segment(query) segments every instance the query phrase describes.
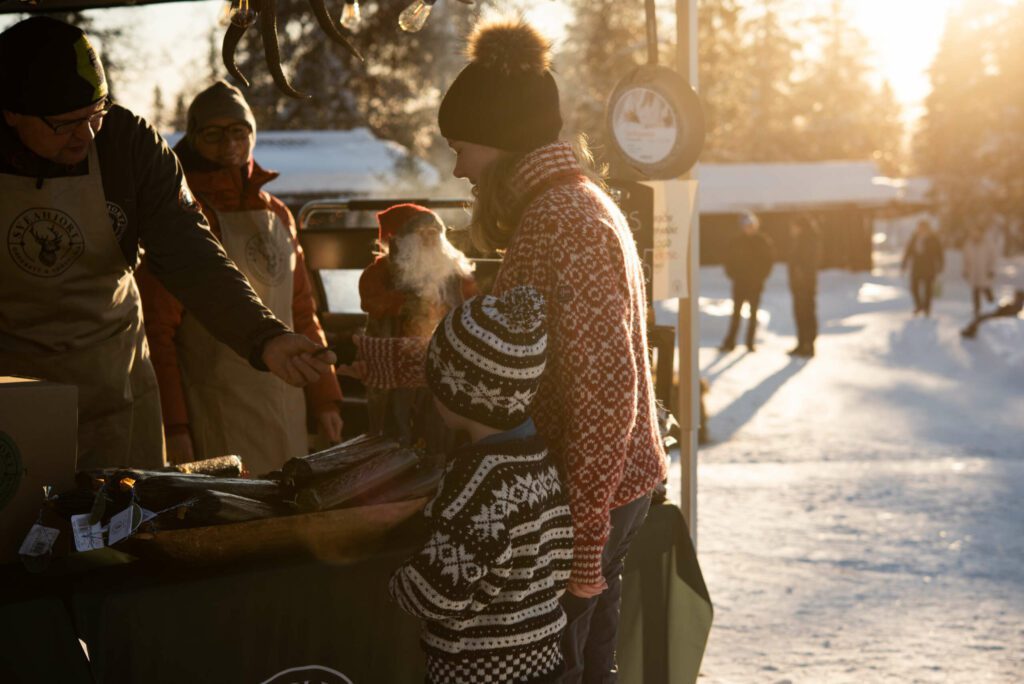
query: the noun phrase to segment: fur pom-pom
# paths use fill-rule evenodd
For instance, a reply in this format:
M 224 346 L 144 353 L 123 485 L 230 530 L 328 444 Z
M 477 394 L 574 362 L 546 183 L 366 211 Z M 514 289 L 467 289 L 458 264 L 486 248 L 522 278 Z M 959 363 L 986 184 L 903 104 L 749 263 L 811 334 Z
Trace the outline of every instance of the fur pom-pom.
M 549 69 L 551 44 L 541 33 L 523 19 L 517 19 L 479 23 L 470 36 L 466 52 L 469 59 L 485 67 L 498 70 L 508 75 L 533 72 L 539 74 Z

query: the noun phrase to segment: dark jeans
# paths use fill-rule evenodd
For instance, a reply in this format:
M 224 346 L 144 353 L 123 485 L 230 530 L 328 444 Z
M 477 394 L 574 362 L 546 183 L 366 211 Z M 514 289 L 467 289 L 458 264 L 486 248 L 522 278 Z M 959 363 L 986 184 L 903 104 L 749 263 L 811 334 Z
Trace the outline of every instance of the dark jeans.
M 926 316 L 930 315 L 932 297 L 933 291 L 934 277 L 929 275 L 927 276 L 916 274 L 911 274 L 911 291 L 915 306 L 915 313 L 920 312 L 924 312 Z
M 994 294 L 991 287 L 983 287 L 985 288 L 974 287 L 972 290 L 972 298 L 974 317 L 977 318 L 980 314 L 980 307 L 982 295 L 991 304 L 994 300 Z
M 721 346 L 731 348 L 735 345 L 738 332 L 743 304 L 748 302 L 749 308 L 749 319 L 746 340 L 747 346 L 754 346 L 757 323 L 757 315 L 761 294 L 761 289 L 741 286 L 737 286 L 734 282 L 732 289 L 733 309 L 728 332 Z
M 566 592 L 561 601 L 567 616 L 568 624 L 562 639 L 562 649 L 565 660 L 566 672 L 562 680 L 563 684 L 588 683 L 611 683 L 617 681 L 617 669 L 615 655 L 621 599 L 621 575 L 630 543 L 645 520 L 650 507 L 652 495 L 648 494 L 611 511 L 611 531 L 602 554 L 602 573 L 608 585 L 607 589 L 598 596 L 587 599 L 580 598 Z
M 809 349 L 813 350 L 818 331 L 818 325 L 816 313 L 816 290 L 800 288 L 792 291 L 793 309 L 797 333 L 798 347 Z

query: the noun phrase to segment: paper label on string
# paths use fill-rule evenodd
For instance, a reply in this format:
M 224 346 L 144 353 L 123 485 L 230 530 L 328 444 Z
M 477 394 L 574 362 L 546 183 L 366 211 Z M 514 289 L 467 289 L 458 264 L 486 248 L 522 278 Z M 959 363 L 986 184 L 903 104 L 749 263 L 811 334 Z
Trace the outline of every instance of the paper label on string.
M 141 517 L 140 524 L 147 522 L 154 518 L 159 514 L 147 509 L 143 508 L 141 511 Z
M 133 531 L 132 524 L 132 507 L 130 506 L 120 512 L 114 515 L 110 520 L 108 531 L 108 544 L 113 545 L 130 536 Z
M 34 524 L 22 544 L 19 550 L 19 554 L 23 556 L 41 556 L 47 554 L 52 548 L 59 534 L 59 530 L 43 526 L 38 524 Z
M 104 548 L 102 526 L 98 523 L 91 525 L 89 522 L 90 514 L 88 513 L 71 516 L 72 527 L 76 549 L 81 552 Z

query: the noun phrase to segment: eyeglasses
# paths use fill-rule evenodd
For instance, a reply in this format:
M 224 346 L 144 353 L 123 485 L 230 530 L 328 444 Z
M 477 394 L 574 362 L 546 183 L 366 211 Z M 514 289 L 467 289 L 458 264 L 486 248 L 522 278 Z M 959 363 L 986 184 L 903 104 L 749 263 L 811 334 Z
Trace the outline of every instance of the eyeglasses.
M 198 138 L 203 142 L 209 144 L 216 144 L 220 143 L 226 139 L 233 142 L 247 140 L 252 134 L 252 128 L 246 123 L 238 123 L 226 126 L 208 126 L 203 128 L 198 131 Z
M 102 100 L 102 108 L 88 116 L 68 121 L 62 121 L 54 122 L 43 116 L 38 116 L 56 135 L 66 135 L 71 133 L 86 122 L 93 129 L 98 128 L 103 119 L 110 110 L 113 104 L 112 100 L 109 97 Z

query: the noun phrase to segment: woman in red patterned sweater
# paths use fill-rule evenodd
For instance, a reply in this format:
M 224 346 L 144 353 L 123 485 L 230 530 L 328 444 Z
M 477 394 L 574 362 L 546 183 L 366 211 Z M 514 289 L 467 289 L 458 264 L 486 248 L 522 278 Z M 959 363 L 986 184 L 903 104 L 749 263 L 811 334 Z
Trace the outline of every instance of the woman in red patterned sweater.
M 646 302 L 641 265 L 628 224 L 620 210 L 598 184 L 587 178 L 570 145 L 557 140 L 562 126 L 557 87 L 549 69 L 549 44 L 524 22 L 479 25 L 470 40 L 470 61 L 446 93 L 439 112 L 440 130 L 457 156 L 453 175 L 472 181 L 476 198 L 472 234 L 479 247 L 504 250 L 503 262 L 494 286 L 495 295 L 520 285 L 531 285 L 548 301 L 549 360 L 532 412 L 539 431 L 565 468 L 574 526 L 574 558 L 568 593 L 563 601 L 570 622 L 563 641 L 569 681 L 614 678 L 621 570 L 630 541 L 646 516 L 652 489 L 666 477 L 666 458 L 658 436 L 646 338 Z M 404 384 L 422 382 L 422 355 L 364 338 L 362 349 L 368 383 Z

